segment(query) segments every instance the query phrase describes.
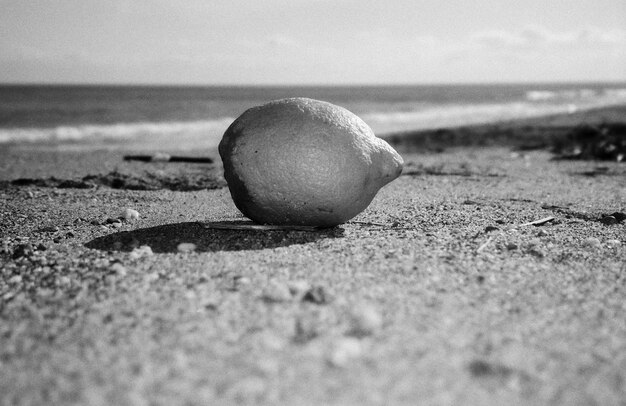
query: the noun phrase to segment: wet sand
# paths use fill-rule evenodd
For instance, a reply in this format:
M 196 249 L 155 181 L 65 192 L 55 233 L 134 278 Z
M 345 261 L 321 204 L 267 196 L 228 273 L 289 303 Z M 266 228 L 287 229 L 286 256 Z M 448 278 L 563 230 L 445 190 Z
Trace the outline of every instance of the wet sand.
M 242 220 L 224 186 L 216 151 L 198 151 L 198 155 L 216 157 L 214 164 L 123 161 L 126 150 L 87 150 L 40 145 L 14 146 L 0 150 L 0 269 L 0 404 L 158 404 L 335 404 L 339 405 L 428 404 L 620 405 L 626 397 L 626 223 L 617 215 L 626 211 L 626 164 L 609 161 L 560 161 L 538 143 L 586 123 L 626 122 L 625 106 L 586 113 L 438 132 L 449 136 L 442 144 L 429 132 L 388 136 L 406 160 L 404 175 L 381 190 L 366 212 L 338 228 L 314 231 L 249 231 L 211 227 L 210 221 L 238 225 Z M 139 211 L 138 220 L 115 221 L 126 207 Z M 527 223 L 550 217 L 539 226 Z

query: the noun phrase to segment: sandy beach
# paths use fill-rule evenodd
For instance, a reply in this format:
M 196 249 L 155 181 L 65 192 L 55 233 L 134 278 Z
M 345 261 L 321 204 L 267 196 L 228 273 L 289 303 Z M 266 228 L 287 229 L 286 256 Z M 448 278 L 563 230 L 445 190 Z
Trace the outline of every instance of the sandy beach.
M 470 127 L 384 135 L 405 158 L 404 175 L 382 189 L 368 209 L 344 225 L 325 230 L 237 230 L 243 219 L 230 198 L 216 150 L 196 151 L 198 156 L 215 158 L 214 164 L 124 161 L 124 149 L 84 150 L 77 144 L 6 144 L 0 151 L 0 405 L 215 405 L 246 404 L 289 405 L 623 405 L 626 394 L 626 220 L 626 162 L 553 159 L 549 145 L 582 125 L 626 124 L 626 105 L 566 115 Z M 118 220 L 125 209 L 137 210 L 140 218 Z

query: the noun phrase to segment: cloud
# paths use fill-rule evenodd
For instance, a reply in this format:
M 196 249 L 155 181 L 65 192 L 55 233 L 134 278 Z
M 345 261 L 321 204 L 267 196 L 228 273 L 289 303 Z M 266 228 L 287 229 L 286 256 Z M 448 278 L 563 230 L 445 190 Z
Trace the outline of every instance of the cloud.
M 609 30 L 604 30 L 597 27 L 589 27 L 576 31 L 553 31 L 541 26 L 529 26 L 517 31 L 496 30 L 477 32 L 473 34 L 469 37 L 468 45 L 473 45 L 484 48 L 500 50 L 539 49 L 543 47 L 559 47 L 604 46 L 626 46 L 626 31 L 617 29 Z

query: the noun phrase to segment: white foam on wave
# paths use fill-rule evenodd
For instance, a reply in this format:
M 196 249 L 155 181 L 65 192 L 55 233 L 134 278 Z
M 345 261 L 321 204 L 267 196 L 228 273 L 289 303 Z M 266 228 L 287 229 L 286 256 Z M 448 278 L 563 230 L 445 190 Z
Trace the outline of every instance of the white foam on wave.
M 91 125 L 61 126 L 49 128 L 18 128 L 0 129 L 0 143 L 21 142 L 60 141 L 122 140 L 138 138 L 144 136 L 164 138 L 172 137 L 173 142 L 179 137 L 187 137 L 191 135 L 200 135 L 205 134 L 209 137 L 222 133 L 234 119 L 229 117 L 213 120 L 182 122 L 152 122 L 124 123 L 104 125 Z
M 363 119 L 373 128 L 376 133 L 385 133 L 401 131 L 439 128 L 455 126 L 487 123 L 508 120 L 530 118 L 562 113 L 571 114 L 577 111 L 626 103 L 626 89 L 609 89 L 599 92 L 584 89 L 575 91 L 576 97 L 566 91 L 558 93 L 547 91 L 535 91 L 527 93 L 526 101 L 506 103 L 478 104 L 455 104 L 443 106 L 432 106 L 413 111 L 397 112 L 375 112 L 362 115 Z
M 525 92 L 526 101 L 535 102 L 567 101 L 574 103 L 578 101 L 584 102 L 592 100 L 603 99 L 601 100 L 620 99 L 626 99 L 626 88 L 607 88 L 599 90 L 584 88 L 582 89 L 545 90 L 540 89 L 532 90 Z

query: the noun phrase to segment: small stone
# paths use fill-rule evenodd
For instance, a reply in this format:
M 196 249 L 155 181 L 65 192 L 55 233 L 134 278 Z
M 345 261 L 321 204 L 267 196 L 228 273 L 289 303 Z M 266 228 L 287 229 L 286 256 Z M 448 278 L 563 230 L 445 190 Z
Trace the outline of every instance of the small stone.
M 70 285 L 71 284 L 71 280 L 69 277 L 65 276 L 62 276 L 58 278 L 58 281 L 59 285 L 64 286 Z
M 12 277 L 8 280 L 9 285 L 10 284 L 18 284 L 22 282 L 22 276 L 20 275 L 16 275 Z
M 104 231 L 108 231 L 109 230 L 107 226 L 103 225 L 101 225 L 99 226 L 100 230 Z
M 279 302 L 290 301 L 292 298 L 290 291 L 287 285 L 281 282 L 271 280 L 264 289 L 262 295 L 263 300 L 267 302 Z
M 597 248 L 601 247 L 601 242 L 598 238 L 594 237 L 589 237 L 584 240 L 583 245 L 587 247 L 593 248 Z
M 157 272 L 153 272 L 146 274 L 143 279 L 145 283 L 150 283 L 156 281 L 160 278 L 159 274 Z
M 127 275 L 127 270 L 121 263 L 117 262 L 115 262 L 109 267 L 110 271 L 118 275 L 123 277 Z
M 122 218 L 127 221 L 131 221 L 138 220 L 140 216 L 138 211 L 129 208 L 125 208 L 120 214 L 120 218 Z
M 485 233 L 488 233 L 494 231 L 499 230 L 499 228 L 495 226 L 487 226 L 485 229 Z
M 101 225 L 101 222 L 99 220 L 95 219 L 93 220 L 92 221 L 91 219 L 90 224 L 95 225 Z
M 154 162 L 168 162 L 171 158 L 172 157 L 168 154 L 159 152 L 151 156 L 151 161 Z
M 328 359 L 330 364 L 337 367 L 345 367 L 352 361 L 361 357 L 364 351 L 362 341 L 354 337 L 343 337 L 334 343 L 334 344 Z
M 540 230 L 537 234 L 538 237 L 544 237 L 549 235 L 550 234 L 546 231 L 542 229 L 543 230 Z
M 186 253 L 193 252 L 195 251 L 197 247 L 195 244 L 191 243 L 179 243 L 177 247 L 177 251 L 182 253 Z
M 381 316 L 377 310 L 373 306 L 366 304 L 355 305 L 351 311 L 350 316 L 350 325 L 349 334 L 353 336 L 360 337 L 371 335 L 377 333 L 382 327 L 383 321 Z
M 247 277 L 246 277 L 238 275 L 233 277 L 233 289 L 237 291 L 251 284 L 251 280 Z
M 44 251 L 47 250 L 47 246 L 42 243 L 39 243 L 36 248 L 36 249 L 40 251 Z
M 114 228 L 120 228 L 124 225 L 120 222 L 113 222 L 115 223 L 111 223 L 110 226 Z
M 205 298 L 202 302 L 202 306 L 207 310 L 209 310 L 213 311 L 218 309 L 220 302 L 217 297 L 213 296 Z
M 20 244 L 16 246 L 13 252 L 12 259 L 16 259 L 24 257 L 30 257 L 34 252 L 32 245 L 28 243 L 24 244 Z
M 107 218 L 104 222 L 104 224 L 108 224 L 121 223 L 119 218 Z
M 518 247 L 518 245 L 514 243 L 508 243 L 506 246 L 507 250 L 516 250 Z
M 153 255 L 153 252 L 150 246 L 144 245 L 137 248 L 133 249 L 130 254 L 130 258 L 133 259 L 138 259 L 142 257 L 149 256 Z
M 293 297 L 302 298 L 307 292 L 310 288 L 310 285 L 308 281 L 304 280 L 297 280 L 293 281 L 288 281 L 287 285 Z
M 303 301 L 309 302 L 317 304 L 325 304 L 329 302 L 330 297 L 326 290 L 321 286 L 313 286 L 306 292 L 302 298 L 302 302 Z
M 610 246 L 619 246 L 621 245 L 621 241 L 616 239 L 606 240 L 606 244 Z
M 617 219 L 613 216 L 611 215 L 607 215 L 609 216 L 605 216 L 600 219 L 600 222 L 606 225 L 613 225 L 618 223 Z

